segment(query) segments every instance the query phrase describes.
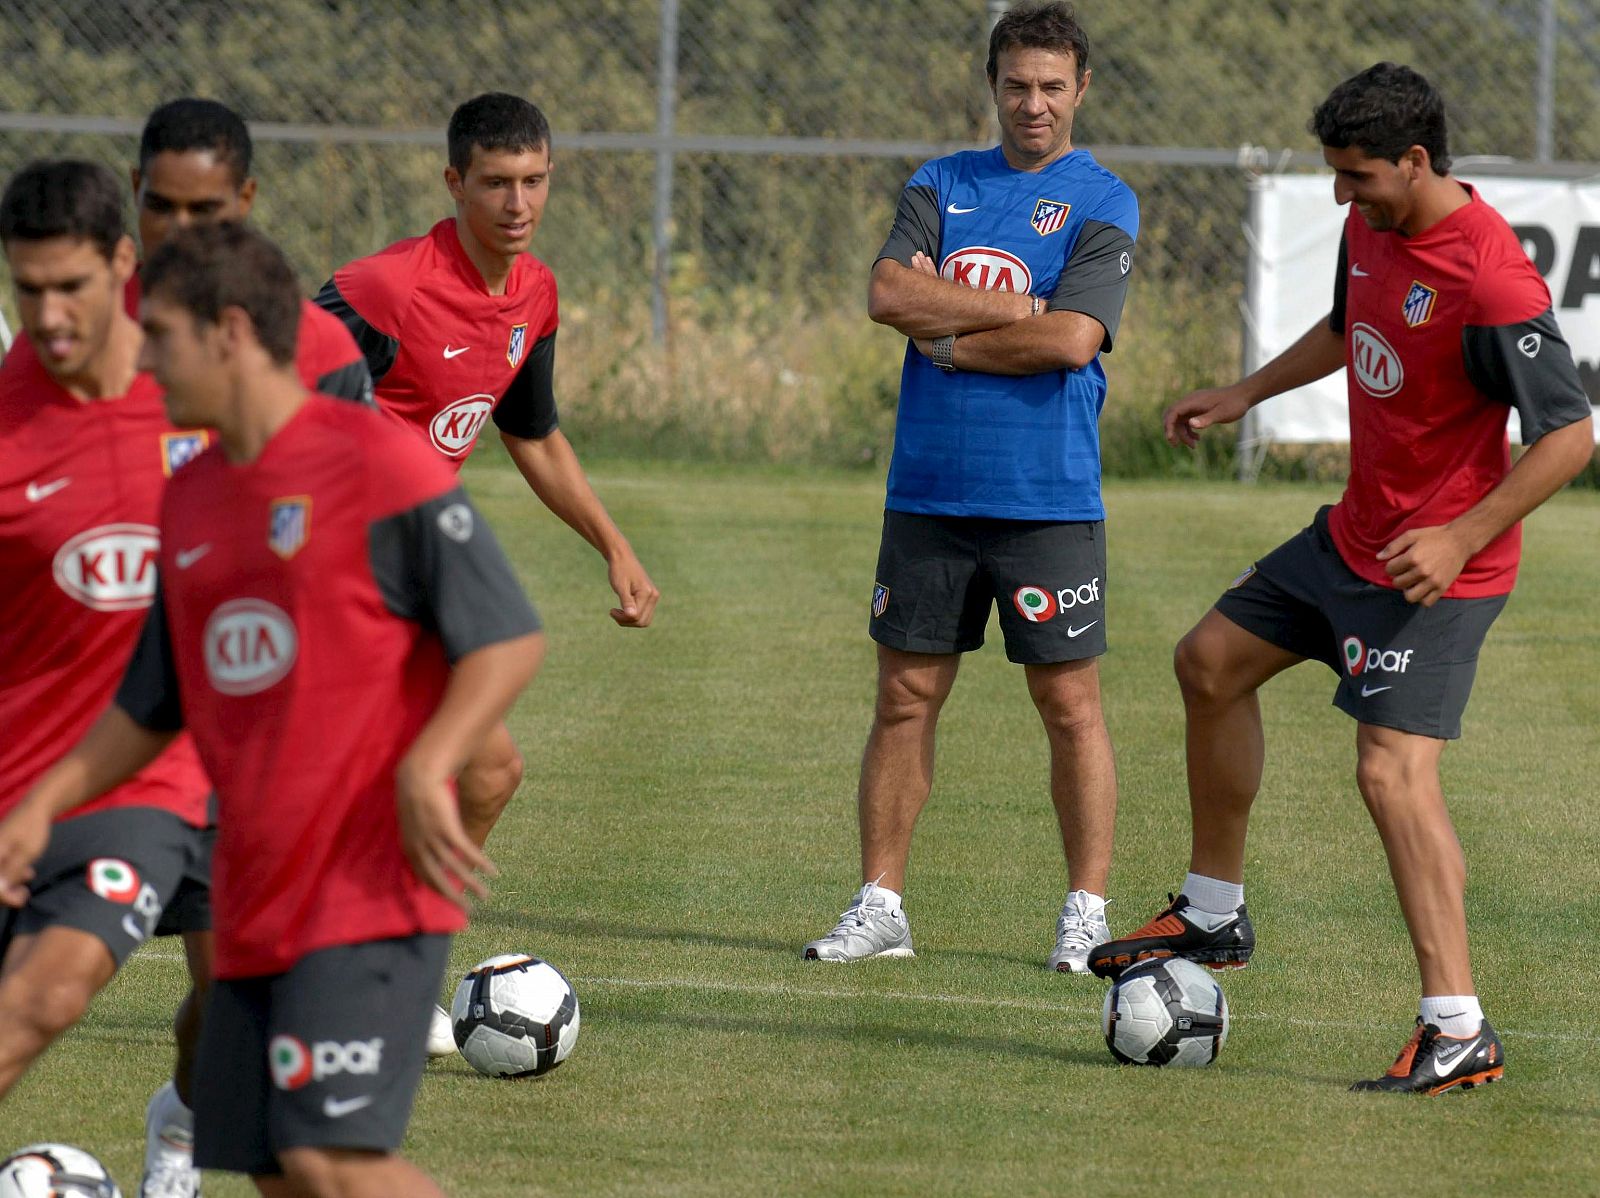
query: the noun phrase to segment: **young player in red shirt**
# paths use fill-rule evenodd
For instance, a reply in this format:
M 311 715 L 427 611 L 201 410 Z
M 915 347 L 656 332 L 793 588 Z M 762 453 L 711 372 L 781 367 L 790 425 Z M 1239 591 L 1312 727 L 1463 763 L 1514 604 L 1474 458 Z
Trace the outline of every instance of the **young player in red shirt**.
M 1177 647 L 1177 671 L 1185 705 L 1193 835 L 1190 871 L 1179 896 L 1144 929 L 1091 951 L 1091 969 L 1113 977 L 1135 960 L 1177 954 L 1217 967 L 1243 966 L 1255 946 L 1242 887 L 1247 820 L 1262 774 L 1265 747 L 1256 692 L 1269 678 L 1306 659 L 1322 660 L 1340 676 L 1334 703 L 1357 721 L 1357 783 L 1382 839 L 1419 965 L 1423 995 L 1414 1033 L 1387 1074 L 1353 1089 L 1435 1093 L 1497 1081 L 1504 1073 L 1504 1048 L 1482 1012 L 1472 981 L 1464 903 L 1465 865 L 1440 788 L 1439 762 L 1447 740 L 1458 737 L 1481 643 L 1515 583 L 1522 518 L 1577 475 L 1593 454 L 1592 412 L 1543 283 L 1505 219 L 1450 175 L 1443 101 L 1427 81 L 1411 69 L 1384 62 L 1338 85 L 1312 117 L 1341 204 L 1349 204 L 1331 316 L 1241 383 L 1184 396 L 1164 414 L 1168 440 L 1193 446 L 1201 429 L 1238 420 L 1256 403 L 1348 367 L 1352 467 L 1344 496 L 1300 534 L 1247 569 Z M 1526 452 L 1511 466 L 1506 428 L 1510 409 L 1518 410 Z
M 157 513 L 167 477 L 204 439 L 169 422 L 155 380 L 137 370 L 142 335 L 121 307 L 122 292 L 136 265 L 133 241 L 123 232 L 120 188 L 109 170 L 83 161 L 34 162 L 13 177 L 0 201 L 0 231 L 22 318 L 22 334 L 0 368 L 0 574 L 0 749 L 0 815 L 12 809 L 45 769 L 83 734 L 111 698 L 156 590 Z M 123 961 L 146 939 L 199 857 L 210 787 L 188 738 L 180 738 L 162 755 L 61 826 L 25 906 L 0 919 L 0 1095 L 77 1019 Z
M 549 198 L 550 126 L 538 108 L 517 96 L 492 92 L 465 102 L 452 114 L 448 129 L 449 164 L 443 174 L 457 212 L 421 235 L 339 268 L 316 301 L 344 321 L 367 357 L 379 406 L 396 415 L 442 460 L 459 469 L 488 421 L 494 421 L 505 447 L 539 499 L 603 555 L 618 604 L 609 614 L 621 627 L 647 627 L 660 594 L 588 482 L 573 448 L 559 428 L 553 389 L 553 366 L 558 317 L 556 283 L 549 267 L 527 252 Z M 460 778 L 460 798 L 467 831 L 481 847 L 522 779 L 523 761 L 506 727 L 494 728 Z M 429 1048 L 437 1056 L 455 1051 L 446 1013 L 436 1010 Z
M 218 441 L 174 478 L 161 507 L 161 584 L 114 704 L 0 827 L 0 897 L 15 903 L 54 814 L 78 806 L 149 760 L 188 726 L 220 803 L 213 878 L 216 968 L 196 1069 L 196 1164 L 250 1174 L 264 1194 L 437 1195 L 437 1186 L 397 1154 L 424 1061 L 423 1038 L 453 932 L 464 923 L 461 888 L 484 893 L 474 871 L 493 869 L 462 830 L 452 779 L 534 673 L 543 650 L 538 620 L 488 529 L 450 471 L 399 425 L 375 412 L 308 393 L 293 369 L 298 300 L 292 268 L 270 241 L 243 225 L 216 225 L 176 234 L 146 265 L 145 351 L 174 419 L 215 429 Z

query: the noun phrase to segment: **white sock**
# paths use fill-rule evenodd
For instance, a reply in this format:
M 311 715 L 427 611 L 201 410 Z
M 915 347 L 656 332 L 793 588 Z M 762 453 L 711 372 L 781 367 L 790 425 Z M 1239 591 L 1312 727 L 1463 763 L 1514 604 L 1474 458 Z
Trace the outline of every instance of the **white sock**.
M 1458 1038 L 1470 1037 L 1476 1033 L 1483 1021 L 1483 1013 L 1479 1002 L 1475 995 L 1450 995 L 1446 996 L 1425 996 L 1421 999 L 1420 1016 L 1425 1024 L 1433 1024 L 1445 1035 Z
M 1244 889 L 1242 883 L 1234 883 L 1190 872 L 1186 876 L 1181 893 L 1187 898 L 1191 906 L 1208 914 L 1232 916 L 1244 901 Z
M 901 910 L 902 896 L 898 893 L 874 883 L 869 883 L 866 885 L 872 888 L 872 896 L 875 906 L 881 904 L 892 913 Z

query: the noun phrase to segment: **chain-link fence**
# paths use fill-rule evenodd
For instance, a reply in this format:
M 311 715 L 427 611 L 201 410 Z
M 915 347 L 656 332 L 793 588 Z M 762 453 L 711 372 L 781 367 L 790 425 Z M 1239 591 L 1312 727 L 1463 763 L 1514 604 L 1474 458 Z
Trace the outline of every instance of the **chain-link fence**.
M 158 103 L 184 93 L 220 98 L 248 118 L 257 137 L 258 221 L 287 248 L 310 288 L 342 262 L 424 229 L 445 212 L 442 127 L 456 102 L 489 88 L 515 91 L 542 105 L 554 126 L 554 191 L 534 250 L 554 266 L 563 292 L 562 393 L 574 420 L 602 437 L 668 452 L 848 459 L 876 456 L 886 442 L 900 341 L 863 317 L 864 279 L 903 182 L 921 160 L 946 149 L 990 142 L 994 116 L 983 73 L 988 28 L 1004 3 L 962 0 L 375 0 L 9 0 L 0 16 L 0 176 L 32 158 L 70 153 L 130 166 L 143 116 Z M 1121 353 L 1107 363 L 1120 392 L 1146 405 L 1236 365 L 1245 188 L 1241 169 L 1305 168 L 1319 161 L 1304 122 L 1335 81 L 1382 58 L 1409 62 L 1434 79 L 1450 101 L 1455 154 L 1504 156 L 1578 174 L 1600 159 L 1600 25 L 1593 0 L 1146 0 L 1078 5 L 1092 39 L 1093 82 L 1074 136 L 1135 187 L 1143 209 L 1139 264 Z

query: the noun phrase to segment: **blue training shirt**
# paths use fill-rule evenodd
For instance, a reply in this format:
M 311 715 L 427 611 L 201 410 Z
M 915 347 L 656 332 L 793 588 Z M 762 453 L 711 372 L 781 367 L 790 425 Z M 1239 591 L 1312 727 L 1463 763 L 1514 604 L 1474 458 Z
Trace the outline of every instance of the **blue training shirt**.
M 999 146 L 985 151 L 965 151 L 930 161 L 918 170 L 902 192 L 893 229 L 879 254 L 907 266 L 918 249 L 938 264 L 942 278 L 982 289 L 1010 290 L 1045 297 L 1051 310 L 1071 310 L 1092 316 L 1106 328 L 1102 352 L 1110 351 L 1120 320 L 1138 227 L 1138 205 L 1132 190 L 1084 150 L 1074 150 L 1036 173 L 1011 168 Z M 1056 521 L 1103 520 L 1098 424 L 1107 382 L 1098 357 L 1082 368 L 1011 377 L 961 370 L 946 374 L 908 342 L 902 376 L 886 507 L 912 513 Z

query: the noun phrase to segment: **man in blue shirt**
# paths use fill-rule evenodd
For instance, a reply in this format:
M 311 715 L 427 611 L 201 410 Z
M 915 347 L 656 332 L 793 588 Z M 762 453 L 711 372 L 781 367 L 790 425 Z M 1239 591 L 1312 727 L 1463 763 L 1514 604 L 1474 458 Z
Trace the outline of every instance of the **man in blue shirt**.
M 870 629 L 879 647 L 879 690 L 858 791 L 864 885 L 831 933 L 805 946 L 805 958 L 830 962 L 915 954 L 901 901 L 912 830 L 931 788 L 936 722 L 965 652 L 980 647 L 992 604 L 997 604 L 1009 659 L 1022 664 L 1050 743 L 1052 797 L 1063 836 L 1069 888 L 1049 965 L 1062 972 L 1086 972 L 1089 948 L 1109 937 L 1104 910 L 1116 804 L 1115 763 L 1100 704 L 1097 657 L 1105 651 L 1106 562 L 1097 428 L 1107 384 L 1097 356 L 1111 348 L 1120 319 L 1138 224 L 1137 202 L 1129 188 L 1071 141 L 1073 119 L 1089 88 L 1088 41 L 1068 3 L 1016 7 L 1000 18 L 991 35 L 987 71 L 1002 131 L 999 147 L 936 158 L 917 171 L 901 196 L 894 226 L 871 272 L 868 315 L 908 336 Z

